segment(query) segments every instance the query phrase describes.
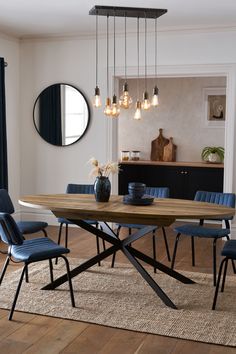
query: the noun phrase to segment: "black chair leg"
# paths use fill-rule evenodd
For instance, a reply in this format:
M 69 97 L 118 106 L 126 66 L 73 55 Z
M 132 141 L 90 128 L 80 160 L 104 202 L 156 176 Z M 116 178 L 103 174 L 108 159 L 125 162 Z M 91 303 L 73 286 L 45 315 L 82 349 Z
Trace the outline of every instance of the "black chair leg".
M 128 232 L 129 237 L 132 233 L 132 228 L 129 228 L 128 231 Z M 132 243 L 130 243 L 129 246 L 132 246 Z
M 225 265 L 223 275 L 222 284 L 221 288 L 221 292 L 224 292 L 225 283 L 227 271 L 228 262 L 228 258 L 225 263 Z
M 0 278 L 0 286 L 2 282 L 6 272 L 8 265 L 10 261 L 10 257 L 8 256 L 7 256 L 3 267 L 2 270 Z
M 192 257 L 192 266 L 195 266 L 195 245 L 194 238 L 195 237 L 191 236 L 191 243 Z
M 101 254 L 100 253 L 100 251 L 99 238 L 100 237 L 96 236 L 96 241 L 97 251 L 97 255 Z M 98 266 L 101 266 L 101 262 L 99 260 L 98 262 Z
M 13 315 L 16 304 L 20 290 L 24 276 L 25 272 L 27 268 L 27 264 L 25 264 L 25 266 L 23 268 L 20 278 L 17 288 L 13 302 L 8 319 L 11 320 Z
M 60 223 L 59 231 L 58 235 L 58 239 L 57 244 L 60 245 L 61 241 L 61 237 L 63 225 L 63 223 Z M 56 265 L 58 262 L 58 258 L 56 258 L 55 263 Z
M 60 245 L 61 240 L 61 236 L 62 232 L 63 223 L 60 223 L 59 231 L 58 236 L 58 243 L 57 241 L 58 245 Z
M 234 274 L 236 274 L 236 267 L 233 259 L 231 260 Z
M 177 248 L 180 236 L 181 236 L 181 233 L 178 233 L 176 237 L 174 248 L 173 257 L 172 255 L 171 269 L 174 269 L 175 260 L 177 251 Z
M 165 229 L 166 228 L 162 227 L 162 230 L 165 244 L 166 252 L 168 260 L 168 261 L 172 261 L 171 260 L 169 249 L 168 243 L 166 235 Z
M 49 259 L 49 266 L 50 272 L 50 276 L 51 284 L 54 280 L 53 275 L 53 266 L 52 259 Z
M 216 277 L 217 279 L 216 270 L 216 245 L 217 239 L 216 237 L 213 241 L 213 285 L 216 286 Z
M 114 268 L 115 259 L 116 255 L 116 252 L 114 252 L 112 258 L 112 260 L 111 267 Z M 117 236 L 119 240 L 119 235 L 121 228 L 121 226 L 118 226 L 117 231 Z
M 68 280 L 70 292 L 71 301 L 72 307 L 75 307 L 74 293 L 73 290 L 72 282 L 70 274 L 70 269 L 68 260 L 65 256 L 61 255 L 60 257 L 64 259 L 66 266 Z
M 45 229 L 42 229 L 42 233 L 43 232 L 45 237 L 48 237 L 47 233 Z
M 221 277 L 223 267 L 225 262 L 226 262 L 227 258 L 224 258 L 221 263 L 220 266 L 219 270 L 217 283 L 216 285 L 214 297 L 213 301 L 212 310 L 215 310 L 218 294 L 219 288 Z
M 27 284 L 29 281 L 28 269 L 28 265 L 26 265 L 25 272 L 25 278 Z
M 67 249 L 68 245 L 68 224 L 66 224 L 65 235 L 65 246 Z
M 155 230 L 153 230 L 152 240 L 153 242 L 153 258 L 156 262 L 156 243 Z M 156 273 L 156 267 L 154 267 L 154 273 Z

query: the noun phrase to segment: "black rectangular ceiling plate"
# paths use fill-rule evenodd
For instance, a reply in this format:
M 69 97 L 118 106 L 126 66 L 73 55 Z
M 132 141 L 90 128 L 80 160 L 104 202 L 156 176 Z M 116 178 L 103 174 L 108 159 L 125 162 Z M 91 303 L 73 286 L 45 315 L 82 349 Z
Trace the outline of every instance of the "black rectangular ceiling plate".
M 167 9 L 142 8 L 128 7 L 124 7 L 104 6 L 96 5 L 89 11 L 89 15 L 110 16 L 120 17 L 124 17 L 145 18 L 157 18 L 161 16 L 167 12 Z

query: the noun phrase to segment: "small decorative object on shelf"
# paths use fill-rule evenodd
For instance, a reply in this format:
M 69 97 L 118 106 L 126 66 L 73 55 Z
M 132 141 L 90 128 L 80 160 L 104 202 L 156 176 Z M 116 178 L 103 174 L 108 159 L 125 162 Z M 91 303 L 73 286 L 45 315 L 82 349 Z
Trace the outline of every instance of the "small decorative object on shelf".
M 177 147 L 173 142 L 173 137 L 171 137 L 169 138 L 169 142 L 168 144 L 164 146 L 163 157 L 163 161 L 166 162 L 172 162 L 176 161 L 176 153 Z
M 165 138 L 163 135 L 163 130 L 161 127 L 159 130 L 159 136 L 151 142 L 151 154 L 150 159 L 153 161 L 163 161 L 164 147 L 169 143 L 169 139 Z
M 105 164 L 101 164 L 94 158 L 92 158 L 88 161 L 92 164 L 93 168 L 90 174 L 96 176 L 96 179 L 94 185 L 94 190 L 95 198 L 97 202 L 108 202 L 110 197 L 111 189 L 111 184 L 109 179 L 109 175 L 111 174 L 118 173 L 119 171 L 119 167 L 118 163 L 114 162 L 109 162 Z
M 132 161 L 136 161 L 140 160 L 140 151 L 134 150 L 132 151 L 131 152 L 131 159 Z
M 224 158 L 224 153 L 225 151 L 223 147 L 210 147 L 208 146 L 203 149 L 201 154 L 202 160 L 211 163 L 219 163 L 223 162 Z
M 124 150 L 122 151 L 121 152 L 121 161 L 128 161 L 130 158 L 130 151 L 126 151 Z

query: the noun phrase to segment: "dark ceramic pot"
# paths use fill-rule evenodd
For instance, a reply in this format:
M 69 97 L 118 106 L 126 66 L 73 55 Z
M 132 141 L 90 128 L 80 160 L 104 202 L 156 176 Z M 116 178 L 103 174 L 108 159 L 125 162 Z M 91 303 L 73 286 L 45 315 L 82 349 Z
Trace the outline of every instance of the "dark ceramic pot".
M 94 190 L 95 198 L 97 202 L 108 202 L 110 197 L 111 189 L 111 185 L 110 181 L 108 177 L 101 176 L 97 176 L 94 185 Z

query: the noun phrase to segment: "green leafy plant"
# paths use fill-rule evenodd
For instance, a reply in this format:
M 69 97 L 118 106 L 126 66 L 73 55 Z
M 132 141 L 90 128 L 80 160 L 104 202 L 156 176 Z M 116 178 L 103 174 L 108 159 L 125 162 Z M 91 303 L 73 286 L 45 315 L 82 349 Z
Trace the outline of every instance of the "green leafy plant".
M 223 147 L 208 147 L 210 146 L 206 147 L 202 150 L 201 156 L 204 161 L 208 161 L 210 153 L 211 154 L 217 154 L 221 162 L 224 160 L 224 153 L 225 151 Z

